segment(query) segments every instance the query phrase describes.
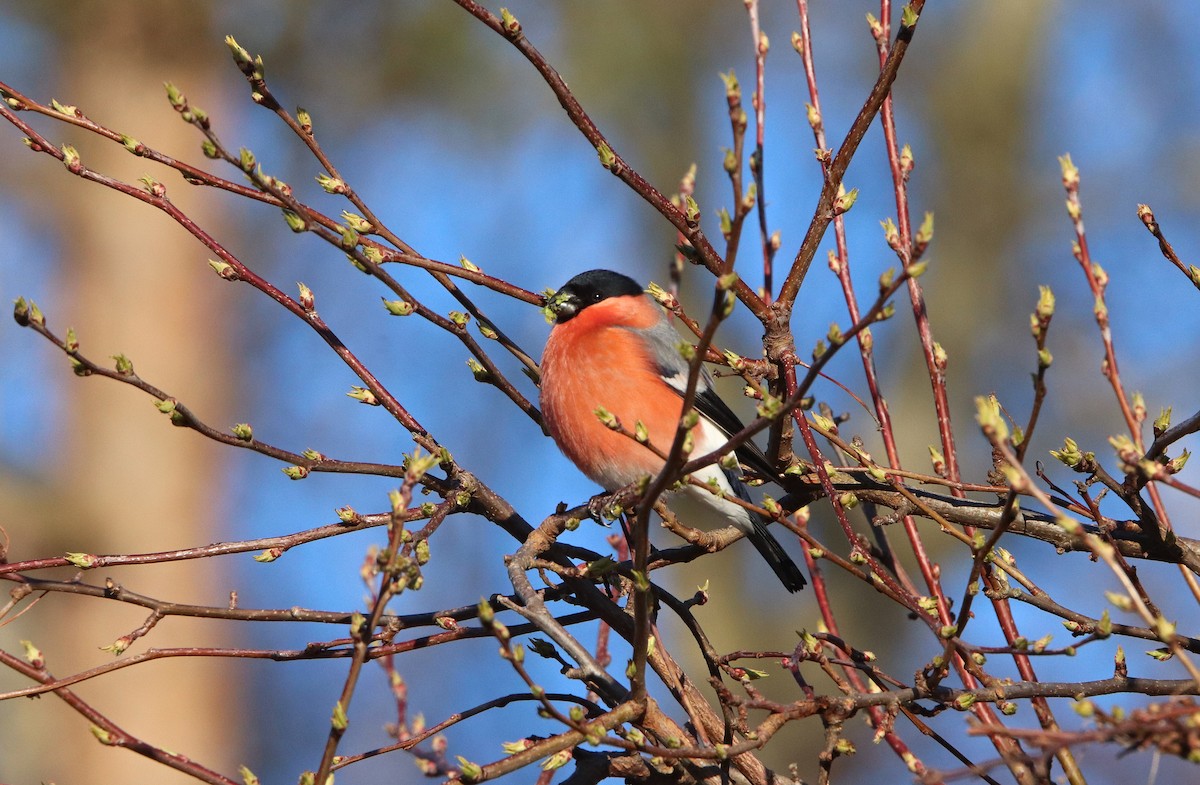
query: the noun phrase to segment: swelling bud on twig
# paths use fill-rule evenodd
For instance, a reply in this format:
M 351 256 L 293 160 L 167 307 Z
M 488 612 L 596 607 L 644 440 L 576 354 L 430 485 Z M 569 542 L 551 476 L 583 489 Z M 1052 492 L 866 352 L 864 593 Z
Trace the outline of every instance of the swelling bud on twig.
M 230 264 L 223 261 L 215 260 L 210 259 L 208 263 L 213 270 L 222 278 L 229 281 L 238 281 L 239 277 L 235 268 Z
M 63 104 L 52 98 L 50 103 L 53 110 L 67 117 L 78 118 L 83 116 L 76 106 Z
M 241 68 L 252 64 L 252 59 L 248 51 L 239 45 L 232 35 L 225 36 L 225 42 L 231 53 L 236 64 Z
M 473 357 L 466 359 L 466 362 L 476 381 L 483 382 L 489 382 L 491 378 L 490 374 L 486 368 Z
M 364 404 L 375 406 L 380 405 L 378 400 L 372 391 L 360 386 L 352 386 L 350 391 L 346 395 Z
M 615 155 L 609 146 L 605 143 L 601 143 L 597 148 L 598 157 L 603 167 L 614 172 L 617 160 Z
M 994 443 L 1006 441 L 1009 435 L 1008 425 L 1002 415 L 998 401 L 994 395 L 978 396 L 975 400 L 977 412 L 976 417 L 985 435 Z
M 326 192 L 332 194 L 344 194 L 346 191 L 346 182 L 323 173 L 315 176 L 320 187 Z
M 1050 286 L 1039 286 L 1039 297 L 1036 309 L 1036 314 L 1039 319 L 1048 320 L 1054 315 L 1056 304 L 1056 299 Z
M 298 282 L 299 302 L 302 308 L 308 312 L 313 312 L 315 305 L 315 300 L 313 292 L 307 285 L 302 282 Z
M 300 215 L 289 209 L 283 209 L 282 213 L 289 228 L 293 233 L 300 233 L 306 231 L 308 227 L 307 223 Z
M 1160 415 L 1153 421 L 1153 432 L 1156 439 L 1169 429 L 1171 423 L 1172 411 L 1172 407 L 1166 407 L 1160 411 Z
M 1050 450 L 1050 455 L 1070 468 L 1076 468 L 1083 461 L 1085 456 L 1079 449 L 1076 441 L 1068 437 L 1064 438 L 1064 445 L 1062 450 Z
M 678 301 L 676 297 L 656 283 L 650 282 L 646 290 L 649 295 L 667 309 L 672 310 L 678 307 Z
M 889 247 L 898 252 L 901 250 L 901 242 L 898 229 L 893 219 L 889 217 L 880 222 L 885 234 L 885 240 Z
M 400 316 L 409 316 L 415 311 L 414 306 L 410 302 L 403 300 L 391 300 L 383 299 L 384 306 L 391 315 Z
M 356 231 L 362 234 L 368 234 L 374 231 L 374 226 L 369 221 L 358 215 L 347 210 L 342 210 L 341 215 L 348 225 Z
M 519 21 L 505 6 L 500 9 L 501 22 L 502 28 L 510 37 L 514 37 L 521 32 L 521 25 Z
M 833 209 L 834 215 L 840 215 L 849 211 L 854 205 L 857 200 L 859 193 L 858 188 L 854 188 L 849 191 L 842 193 L 834 200 Z
M 934 232 L 934 213 L 930 211 L 925 212 L 923 220 L 914 238 L 914 242 L 919 252 L 924 250 L 932 240 Z
M 61 149 L 63 156 L 63 165 L 72 173 L 77 174 L 81 172 L 83 168 L 77 150 L 73 147 L 69 145 L 63 145 Z
M 118 354 L 111 357 L 114 361 L 114 368 L 119 375 L 126 376 L 134 376 L 134 370 L 131 360 L 123 354 Z

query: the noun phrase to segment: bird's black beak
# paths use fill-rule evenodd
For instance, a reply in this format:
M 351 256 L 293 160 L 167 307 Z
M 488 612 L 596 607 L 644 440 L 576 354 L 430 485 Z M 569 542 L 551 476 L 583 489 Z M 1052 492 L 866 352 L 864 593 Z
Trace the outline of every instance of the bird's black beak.
M 574 294 L 565 290 L 561 290 L 551 297 L 547 305 L 548 310 L 553 314 L 556 323 L 560 324 L 569 320 L 575 316 L 580 309 L 581 300 Z

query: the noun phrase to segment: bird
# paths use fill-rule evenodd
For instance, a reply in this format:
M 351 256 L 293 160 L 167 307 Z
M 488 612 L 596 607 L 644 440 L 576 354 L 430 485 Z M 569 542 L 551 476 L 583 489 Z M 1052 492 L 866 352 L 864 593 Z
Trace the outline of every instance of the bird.
M 641 422 L 651 443 L 665 453 L 673 443 L 682 412 L 690 366 L 679 351 L 680 338 L 667 319 L 665 310 L 631 277 L 606 269 L 593 269 L 571 277 L 547 303 L 555 320 L 544 350 L 541 365 L 540 403 L 546 428 L 558 447 L 582 472 L 609 492 L 660 472 L 665 462 L 653 450 L 602 422 L 596 410 L 605 409 L 630 431 Z M 766 527 L 766 520 L 749 510 L 691 483 L 678 492 L 697 499 L 744 533 L 789 592 L 799 591 L 807 582 L 802 572 Z M 693 408 L 700 415 L 692 431 L 694 456 L 716 451 L 744 426 L 714 390 L 711 378 L 705 370 L 698 380 Z M 724 493 L 749 501 L 748 489 L 736 472 L 711 464 L 690 474 L 701 482 L 711 484 Z M 765 476 L 779 477 L 764 454 L 749 441 L 737 450 L 738 458 Z

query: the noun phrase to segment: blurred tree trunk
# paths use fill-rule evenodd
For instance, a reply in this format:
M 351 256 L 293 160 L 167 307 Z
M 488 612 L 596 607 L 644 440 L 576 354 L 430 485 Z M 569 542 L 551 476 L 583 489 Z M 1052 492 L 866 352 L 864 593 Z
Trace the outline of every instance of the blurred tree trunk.
M 45 303 L 52 328 L 61 335 L 69 324 L 78 330 L 83 350 L 97 360 L 119 352 L 129 355 L 141 375 L 180 397 L 213 423 L 231 422 L 228 403 L 236 369 L 221 313 L 232 310 L 204 262 L 206 251 L 164 215 L 104 188 L 70 177 L 43 158 L 23 169 L 38 180 L 21 191 L 44 194 L 38 209 L 55 204 L 52 221 L 62 253 L 61 279 L 50 288 L 64 299 Z M 217 540 L 226 500 L 218 450 L 193 432 L 173 429 L 144 394 L 103 379 L 66 379 L 53 475 L 40 480 L 53 492 L 27 495 L 27 509 L 42 540 L 13 542 L 16 556 L 56 552 L 131 553 L 202 544 Z M 198 157 L 199 135 L 179 119 L 153 84 L 169 78 L 216 116 L 218 107 L 196 97 L 218 93 L 211 67 L 188 61 L 176 38 L 202 28 L 206 9 L 172 4 L 70 4 L 50 8 L 43 21 L 63 43 L 48 68 L 61 68 L 62 102 L 78 105 L 87 115 L 161 150 Z M 232 773 L 242 758 L 233 681 L 223 660 L 185 659 L 119 672 L 74 687 L 92 706 L 137 737 Z M 104 747 L 91 738 L 86 721 L 52 697 L 28 703 L 3 730 L 4 748 L 24 751 L 4 765 L 13 781 L 106 782 L 167 782 L 184 780 L 132 752 Z M 63 676 L 113 659 L 97 649 L 141 626 L 146 616 L 118 603 L 66 595 L 47 599 L 25 618 L 38 624 L 28 632 L 46 656 L 50 672 Z M 90 583 L 110 578 L 141 594 L 172 601 L 220 604 L 230 588 L 217 561 L 196 561 L 134 571 L 106 570 L 82 575 Z M 153 167 L 120 148 L 59 126 L 49 138 L 76 143 L 86 166 L 131 182 Z M 167 618 L 130 649 L 196 644 L 221 645 L 212 624 Z M 211 191 L 202 193 L 160 170 L 170 198 L 216 235 L 228 237 Z
M 912 201 L 913 222 L 918 225 L 924 210 L 935 211 L 937 230 L 929 254 L 938 274 L 925 284 L 934 337 L 949 353 L 948 385 L 957 407 L 953 413 L 961 443 L 965 427 L 973 422 L 972 398 L 986 390 L 968 388 L 995 379 L 986 368 L 1021 363 L 1022 379 L 1034 362 L 1030 345 L 998 346 L 990 336 L 958 328 L 965 324 L 1023 324 L 1038 294 L 1027 279 L 1013 274 L 1015 256 L 1041 208 L 1029 195 L 1039 191 L 1030 184 L 1026 150 L 1032 133 L 1048 23 L 1059 4 L 1040 0 L 1020 0 L 1009 3 L 973 3 L 942 20 L 942 32 L 951 30 L 931 52 L 922 69 L 909 72 L 910 86 L 902 86 L 903 95 L 919 101 L 913 116 L 927 124 L 929 172 L 926 200 L 915 194 Z M 929 377 L 914 341 L 903 397 L 930 400 Z M 908 423 L 909 433 L 898 433 L 899 443 L 912 445 L 937 444 L 936 426 L 931 415 L 925 422 Z M 928 466 L 928 456 L 923 450 L 902 457 L 915 466 Z M 1056 163 L 1050 159 L 1037 176 L 1057 178 Z M 901 140 L 917 132 L 899 128 Z M 897 399 L 895 409 L 904 411 L 909 405 Z M 921 429 L 920 437 L 910 431 L 914 426 Z

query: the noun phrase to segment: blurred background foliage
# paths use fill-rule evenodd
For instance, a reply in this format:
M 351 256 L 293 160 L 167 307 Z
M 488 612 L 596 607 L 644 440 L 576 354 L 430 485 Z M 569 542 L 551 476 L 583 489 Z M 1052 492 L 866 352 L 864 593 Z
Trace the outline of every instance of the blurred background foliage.
M 1193 53 L 1186 0 L 975 2 L 930 5 L 896 86 L 899 137 L 916 151 L 911 206 L 938 216 L 926 288 L 935 336 L 950 353 L 950 386 L 966 476 L 981 479 L 989 461 L 973 422 L 972 396 L 993 392 L 1023 422 L 1035 360 L 1027 324 L 1039 284 L 1052 284 L 1060 302 L 1051 333 L 1051 395 L 1033 453 L 1044 457 L 1066 434 L 1106 456 L 1105 438 L 1123 427 L 1103 378 L 1090 296 L 1074 259 L 1055 156 L 1070 151 L 1082 171 L 1084 210 L 1094 258 L 1108 270 L 1115 337 L 1127 388 L 1144 391 L 1150 411 L 1197 409 L 1196 291 L 1161 258 L 1134 211 L 1148 201 L 1184 259 L 1197 259 L 1200 66 Z M 675 232 L 606 171 L 530 67 L 510 46 L 448 2 L 49 2 L 0 4 L 0 78 L 43 102 L 53 97 L 164 152 L 199 161 L 199 137 L 170 111 L 159 83 L 169 79 L 209 113 L 227 146 L 252 148 L 267 171 L 293 184 L 320 210 L 342 209 L 311 182 L 317 165 L 270 115 L 254 107 L 221 39 L 228 33 L 264 59 L 275 95 L 313 112 L 318 138 L 356 188 L 407 242 L 429 257 L 454 262 L 460 255 L 531 290 L 556 287 L 577 271 L 601 265 L 664 282 Z M 247 420 L 267 442 L 346 458 L 396 462 L 412 446 L 403 431 L 343 396 L 354 379 L 315 338 L 268 303 L 212 276 L 204 249 L 159 213 L 70 176 L 0 128 L 0 298 L 33 297 L 59 332 L 72 324 L 92 357 L 127 353 L 141 374 L 219 426 Z M 76 380 L 55 350 L 10 323 L 0 329 L 0 482 L 11 560 L 69 552 L 145 552 L 296 531 L 332 521 L 332 508 L 384 509 L 387 481 L 317 475 L 293 484 L 272 463 L 169 428 L 143 395 L 98 379 Z M 751 92 L 751 37 L 741 2 L 557 3 L 511 0 L 510 8 L 624 157 L 668 193 L 693 161 L 699 166 L 697 197 L 710 238 L 730 191 L 720 163 L 730 136 L 719 72 L 734 68 Z M 469 376 L 459 344 L 414 320 L 392 320 L 376 305 L 381 289 L 323 243 L 289 233 L 277 214 L 160 174 L 172 198 L 251 266 L 285 289 L 301 280 L 313 287 L 322 316 L 456 456 L 533 520 L 595 492 L 526 418 Z M 288 781 L 315 764 L 344 669 L 338 664 L 176 660 L 129 669 L 78 688 L 127 731 L 231 773 L 243 762 L 270 781 Z M 245 557 L 104 572 L 133 590 L 173 600 L 219 604 L 235 589 L 242 607 L 354 608 L 363 597 L 357 569 L 376 531 L 298 549 L 266 566 Z M 766 162 L 769 223 L 783 234 L 782 262 L 794 255 L 820 190 L 799 60 L 787 44 L 797 20 L 793 4 L 763 3 L 763 27 L 773 44 L 768 60 Z M 129 753 L 94 744 L 83 721 L 51 698 L 0 704 L 0 781 L 182 781 Z M 808 596 L 793 604 L 737 550 L 679 569 L 678 591 L 711 579 L 715 601 L 702 614 L 719 647 L 792 648 L 795 630 L 816 623 Z M 830 141 L 839 141 L 877 74 L 877 58 L 863 18 L 871 2 L 812 2 L 818 76 Z M 59 676 L 111 659 L 99 648 L 142 623 L 128 607 L 58 595 L 0 630 L 0 647 L 31 637 Z M 401 598 L 399 612 L 455 607 L 505 587 L 501 555 L 514 546 L 481 520 L 457 519 L 439 535 L 424 591 Z M 410 655 L 400 660 L 414 709 L 435 722 L 517 681 L 484 641 Z M 904 302 L 895 321 L 874 333 L 907 465 L 924 471 L 935 433 L 927 379 Z M 854 277 L 864 294 L 893 259 L 877 222 L 896 212 L 881 136 L 874 128 L 845 179 L 862 194 L 847 220 Z M 343 632 L 294 624 L 257 627 L 169 619 L 136 646 L 209 645 L 296 648 Z M 905 650 L 912 625 L 900 614 L 853 617 L 874 594 L 834 577 L 845 633 L 873 647 L 902 678 L 922 661 Z M 797 343 L 802 350 L 846 317 L 822 251 L 798 302 Z M 450 732 L 451 753 L 489 761 L 530 709 L 510 706 Z M 392 700 L 379 674 L 356 695 L 346 751 L 384 745 Z M 148 164 L 65 126 L 40 123 L 51 140 L 76 144 L 86 164 L 132 182 Z M 538 311 L 480 290 L 476 301 L 535 357 L 548 331 Z M 898 763 L 856 722 L 860 754 L 840 764 L 843 781 L 875 782 Z M 338 782 L 419 781 L 415 766 L 394 754 L 339 772 Z M 769 766 L 812 760 L 821 740 L 806 727 L 766 752 Z M 1008 543 L 1033 575 L 1087 561 L 1010 539 Z M 1150 754 L 1108 762 L 1095 782 L 1146 781 Z M 818 392 L 873 446 L 872 421 L 830 385 Z M 1058 586 L 1060 602 L 1097 615 L 1104 604 L 1097 585 Z M 743 354 L 757 354 L 753 322 L 738 314 L 720 340 Z M 392 272 L 443 312 L 454 305 L 417 270 Z M 685 280 L 685 302 L 704 309 L 711 283 L 693 270 Z M 861 392 L 859 360 L 847 352 L 830 373 Z M 1180 532 L 1195 537 L 1195 504 L 1169 497 Z M 1018 613 L 1030 639 L 1060 628 L 1052 619 Z M 1043 680 L 1077 672 L 1082 663 L 1038 663 Z M 1148 564 L 1141 572 L 1152 590 L 1171 570 Z M 940 751 L 918 746 L 930 766 L 955 767 Z M 577 541 L 601 549 L 605 532 L 591 525 Z M 743 252 L 741 273 L 756 286 L 758 260 Z M 1089 660 L 1103 678 L 1110 649 Z M 26 686 L 3 672 L 0 691 Z

